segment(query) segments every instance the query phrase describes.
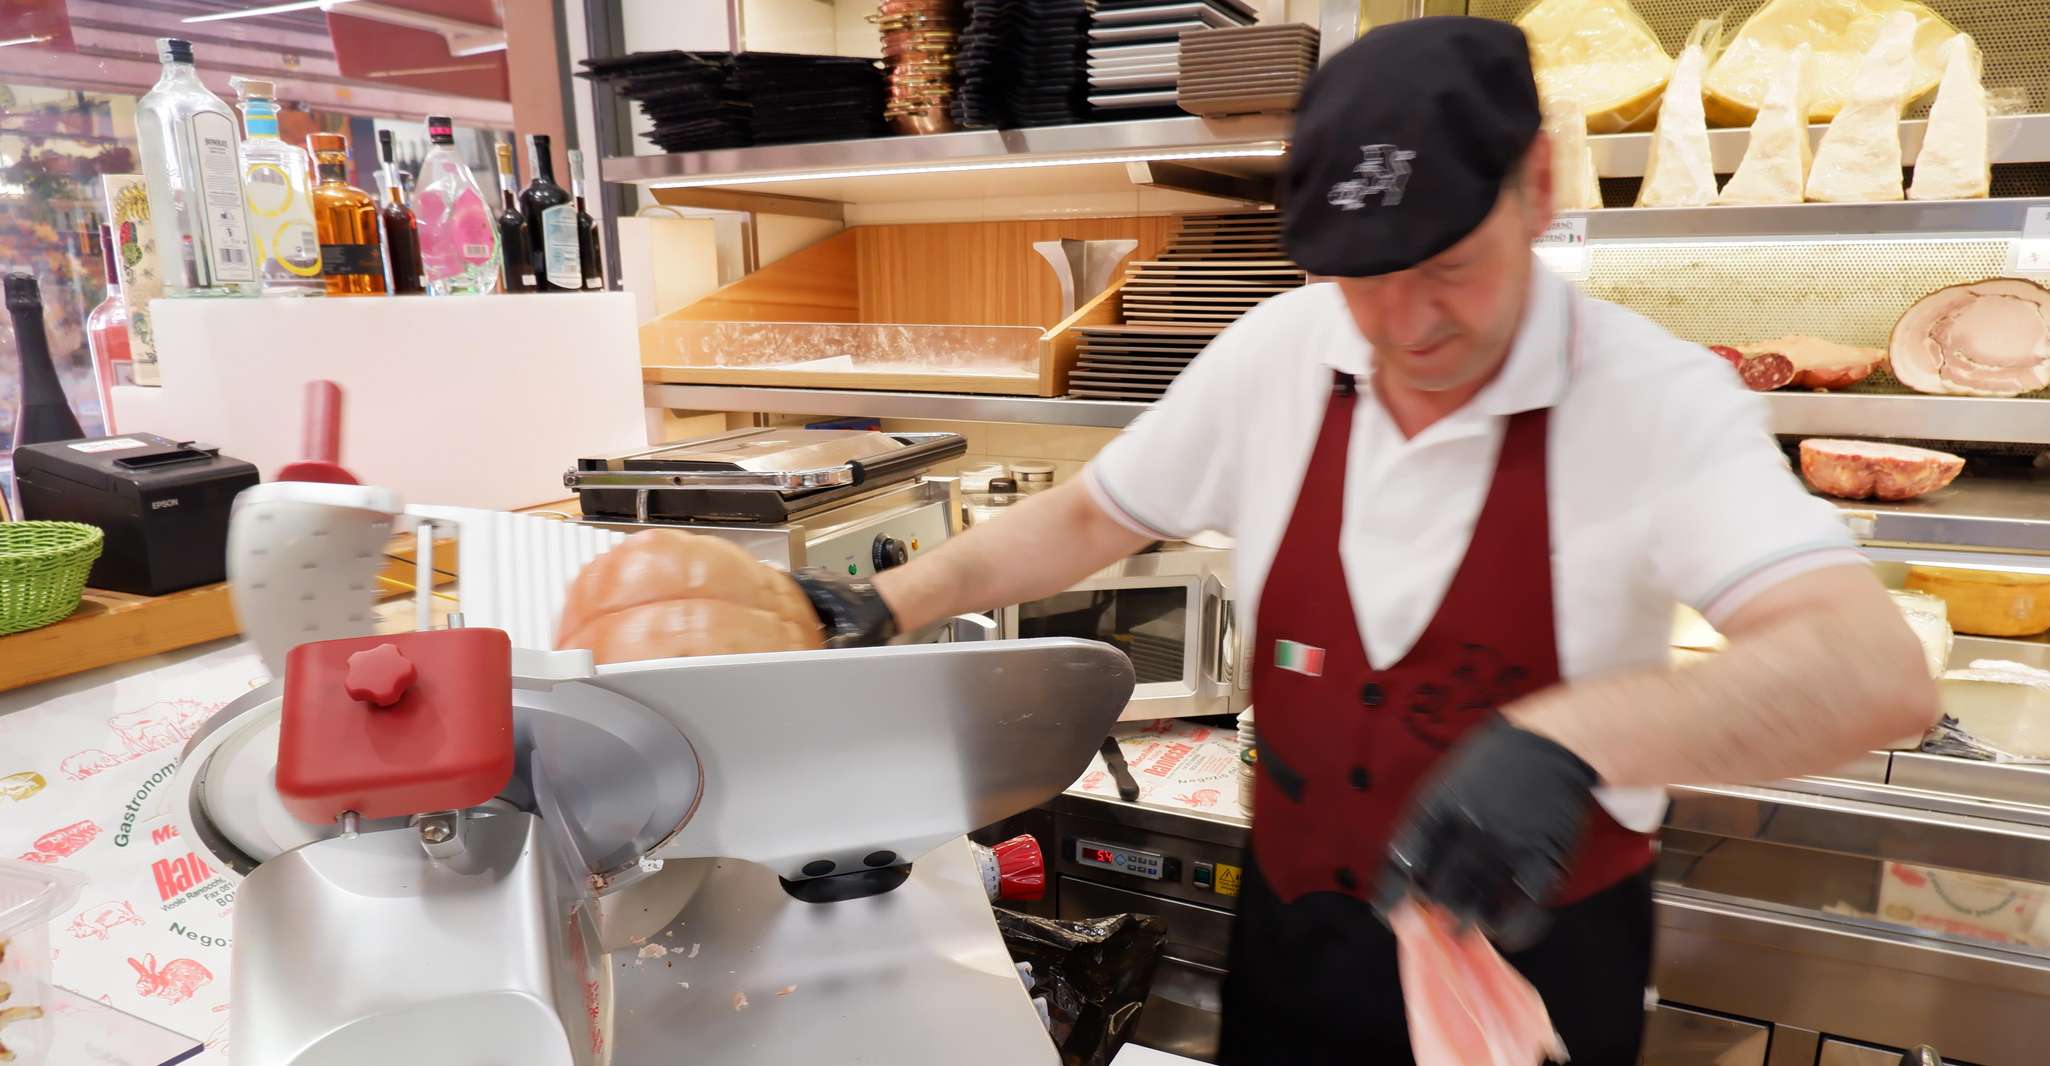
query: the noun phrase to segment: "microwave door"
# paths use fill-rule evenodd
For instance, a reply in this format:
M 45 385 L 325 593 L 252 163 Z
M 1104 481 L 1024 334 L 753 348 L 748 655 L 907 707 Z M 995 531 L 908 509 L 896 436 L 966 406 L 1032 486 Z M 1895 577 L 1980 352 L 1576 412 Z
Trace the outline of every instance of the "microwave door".
M 1093 580 L 1077 588 L 1002 611 L 1002 636 L 1023 638 L 1063 636 L 1103 641 L 1121 649 L 1133 663 L 1138 682 L 1124 720 L 1210 713 L 1198 692 L 1204 685 L 1205 604 L 1201 578 L 1167 579 L 1157 577 Z

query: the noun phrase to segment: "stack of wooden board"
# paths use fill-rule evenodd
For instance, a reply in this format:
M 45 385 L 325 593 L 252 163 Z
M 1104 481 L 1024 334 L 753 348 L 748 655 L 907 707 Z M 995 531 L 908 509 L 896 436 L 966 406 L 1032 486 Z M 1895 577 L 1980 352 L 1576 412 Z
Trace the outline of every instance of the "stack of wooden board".
M 1081 327 L 1078 360 L 1069 377 L 1071 395 L 1082 399 L 1158 399 L 1181 370 L 1215 335 L 1262 300 L 1307 283 L 1306 272 L 1286 257 L 1281 248 L 1281 217 L 1274 211 L 1185 216 L 1176 235 L 1156 259 L 1132 264 L 1120 294 L 1124 325 Z
M 1296 23 L 1270 26 L 1253 26 L 1184 33 L 1178 55 L 1177 103 L 1182 110 L 1201 116 L 1292 112 L 1298 105 L 1303 88 L 1316 66 L 1320 37 L 1317 28 Z

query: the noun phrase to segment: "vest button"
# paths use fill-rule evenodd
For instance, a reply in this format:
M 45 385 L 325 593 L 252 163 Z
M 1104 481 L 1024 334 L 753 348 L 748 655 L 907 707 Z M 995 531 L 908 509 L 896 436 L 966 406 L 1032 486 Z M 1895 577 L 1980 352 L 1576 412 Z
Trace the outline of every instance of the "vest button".
M 1338 867 L 1334 873 L 1334 879 L 1339 888 L 1348 892 L 1354 891 L 1358 884 L 1357 877 L 1349 867 Z
M 1350 771 L 1348 777 L 1349 782 L 1354 789 L 1361 791 L 1367 791 L 1371 786 L 1371 775 L 1363 766 L 1353 766 Z
M 1385 702 L 1386 696 L 1384 689 L 1378 683 L 1368 682 L 1361 689 L 1361 699 L 1363 704 L 1369 707 L 1379 707 Z

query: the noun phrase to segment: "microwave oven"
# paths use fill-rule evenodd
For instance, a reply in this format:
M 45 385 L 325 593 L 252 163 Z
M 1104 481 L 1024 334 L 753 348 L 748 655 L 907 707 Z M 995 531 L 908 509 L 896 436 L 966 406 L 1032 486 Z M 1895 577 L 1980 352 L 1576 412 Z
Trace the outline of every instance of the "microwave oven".
M 1134 664 L 1137 683 L 1121 721 L 1232 714 L 1245 710 L 1249 699 L 1251 634 L 1239 631 L 1231 591 L 1231 550 L 1172 542 L 1118 562 L 1059 594 L 1002 609 L 997 616 L 999 638 L 1071 637 L 1104 641 L 1123 650 Z

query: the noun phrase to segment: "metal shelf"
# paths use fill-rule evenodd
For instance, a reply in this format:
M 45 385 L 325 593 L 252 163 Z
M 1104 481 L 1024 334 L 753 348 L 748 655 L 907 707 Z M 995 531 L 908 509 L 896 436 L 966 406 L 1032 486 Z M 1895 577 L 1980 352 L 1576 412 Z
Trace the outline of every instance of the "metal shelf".
M 1819 203 L 1758 206 L 1713 206 L 1674 208 L 1616 208 L 1570 213 L 1587 219 L 1589 242 L 1640 240 L 1693 240 L 1724 241 L 1763 238 L 1813 237 L 1837 240 L 1862 237 L 1954 237 L 2013 238 L 2019 236 L 2029 208 L 2050 205 L 2050 198 L 2012 197 L 1995 199 L 1834 204 Z
M 1993 164 L 2050 161 L 2050 114 L 2030 114 L 1990 118 L 1988 149 Z M 1599 176 L 1617 178 L 1642 177 L 1648 156 L 1652 133 L 1626 133 L 1589 136 Z M 1709 138 L 1714 172 L 1722 175 L 1735 172 L 1748 145 L 1749 129 L 1710 129 Z M 1912 165 L 1920 150 L 1927 122 L 1921 118 L 1900 122 L 1903 165 Z M 1809 129 L 1811 142 L 1818 143 L 1827 125 L 1812 125 Z
M 1832 500 L 1841 510 L 1855 537 L 1882 558 L 1925 558 L 1913 548 L 1983 554 L 1993 563 L 1997 556 L 2050 555 L 2050 477 L 1981 478 L 1968 476 L 1937 492 L 1916 499 L 1897 502 Z
M 1974 441 L 1985 443 L 2050 443 L 2050 402 L 2032 399 L 1849 393 L 1776 392 L 1765 394 L 1771 431 L 1783 435 Z
M 680 410 L 809 414 L 848 417 L 902 418 L 1122 428 L 1150 405 L 1138 402 L 964 394 L 658 384 L 645 386 L 648 405 Z

